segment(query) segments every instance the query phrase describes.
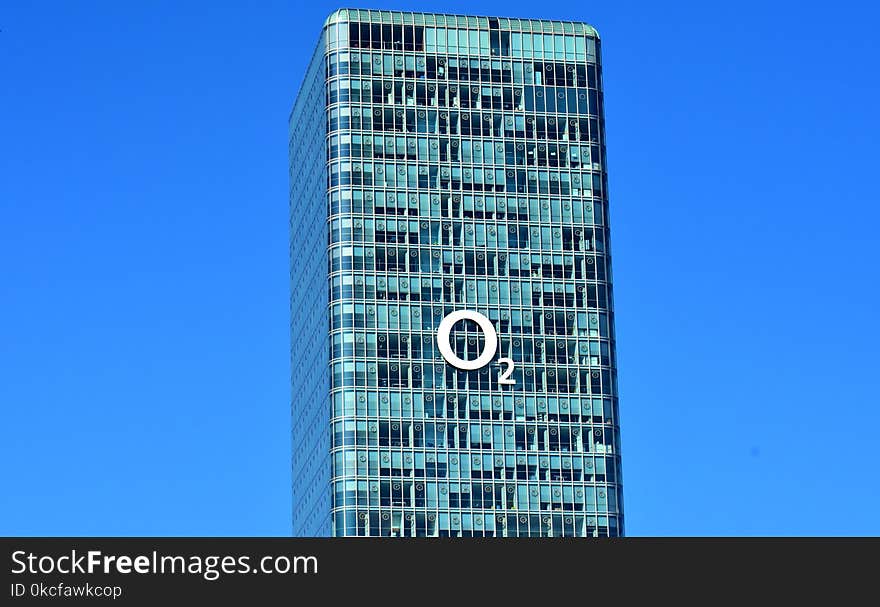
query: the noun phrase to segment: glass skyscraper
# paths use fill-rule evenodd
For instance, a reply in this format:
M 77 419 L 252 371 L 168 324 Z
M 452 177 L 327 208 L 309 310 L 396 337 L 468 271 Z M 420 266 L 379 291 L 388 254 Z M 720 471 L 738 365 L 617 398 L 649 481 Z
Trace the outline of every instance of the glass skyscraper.
M 328 17 L 290 117 L 290 215 L 293 525 L 294 535 L 377 536 L 615 536 L 623 534 L 620 450 L 599 38 L 592 26 L 573 22 L 340 9 Z

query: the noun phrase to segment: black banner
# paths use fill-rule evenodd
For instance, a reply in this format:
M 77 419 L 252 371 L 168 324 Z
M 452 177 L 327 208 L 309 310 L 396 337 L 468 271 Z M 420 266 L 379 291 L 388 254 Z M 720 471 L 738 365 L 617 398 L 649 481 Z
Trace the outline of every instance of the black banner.
M 517 606 L 533 599 L 541 603 L 568 598 L 587 604 L 630 595 L 662 601 L 693 595 L 714 602 L 718 597 L 765 598 L 773 593 L 790 601 L 800 594 L 814 600 L 824 591 L 836 603 L 849 594 L 874 603 L 875 552 L 880 545 L 877 539 L 472 539 L 154 538 L 0 538 L 4 559 L 0 604 L 13 605 L 41 601 L 128 604 L 211 604 L 293 605 L 319 601 L 327 604 L 355 600 L 365 604 L 410 604 L 431 599 L 460 605 L 497 604 L 503 600 Z

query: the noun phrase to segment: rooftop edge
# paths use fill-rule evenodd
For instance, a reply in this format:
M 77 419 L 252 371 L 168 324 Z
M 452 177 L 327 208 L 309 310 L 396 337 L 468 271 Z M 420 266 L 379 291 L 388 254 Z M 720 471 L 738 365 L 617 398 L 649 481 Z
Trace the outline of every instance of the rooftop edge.
M 498 20 L 499 28 L 506 29 L 568 34 L 582 34 L 599 39 L 599 33 L 595 27 L 585 22 L 550 19 L 540 19 L 440 13 L 382 10 L 368 9 L 341 8 L 331 12 L 325 20 L 323 28 L 335 23 L 358 21 L 366 19 L 378 23 L 395 23 L 407 25 L 435 25 L 448 26 L 452 20 L 452 25 L 471 25 L 488 28 L 490 19 Z

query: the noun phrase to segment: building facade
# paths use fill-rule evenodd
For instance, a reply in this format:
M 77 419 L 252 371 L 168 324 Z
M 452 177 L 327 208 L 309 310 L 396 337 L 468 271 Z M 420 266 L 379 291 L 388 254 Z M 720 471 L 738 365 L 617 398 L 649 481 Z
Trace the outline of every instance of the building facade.
M 584 23 L 347 9 L 328 17 L 290 117 L 290 213 L 293 523 L 294 535 L 380 536 L 618 536 L 624 533 L 599 38 L 595 29 Z M 472 369 L 477 358 L 488 363 Z

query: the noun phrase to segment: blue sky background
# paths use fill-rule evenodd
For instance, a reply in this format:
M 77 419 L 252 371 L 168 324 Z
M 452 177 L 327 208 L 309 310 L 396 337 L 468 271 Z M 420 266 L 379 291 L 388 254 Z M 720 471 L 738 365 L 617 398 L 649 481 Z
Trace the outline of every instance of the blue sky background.
M 324 17 L 338 5 L 325 2 L 35 2 L 5 3 L 0 15 L 0 535 L 282 535 L 290 533 L 287 200 L 287 116 Z M 867 2 L 746 2 L 732 3 L 676 2 L 467 2 L 371 3 L 370 7 L 586 20 L 603 36 L 627 520 L 629 535 L 772 534 L 880 534 L 878 319 L 880 95 L 877 5 Z

